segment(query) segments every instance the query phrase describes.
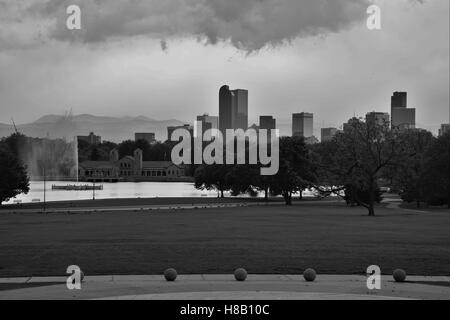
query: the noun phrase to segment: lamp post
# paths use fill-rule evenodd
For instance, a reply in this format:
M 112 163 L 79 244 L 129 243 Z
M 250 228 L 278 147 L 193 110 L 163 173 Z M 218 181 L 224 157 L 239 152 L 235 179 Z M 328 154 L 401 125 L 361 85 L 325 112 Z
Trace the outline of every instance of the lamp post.
M 93 183 L 93 192 L 92 199 L 94 202 L 95 198 L 95 179 L 96 175 L 94 172 Z
M 44 199 L 43 210 L 45 214 L 46 212 L 46 173 L 45 164 L 43 167 L 44 183 Z
M 101 179 L 103 178 L 103 172 L 99 173 L 100 172 L 94 172 L 93 175 L 93 192 L 92 199 L 94 202 L 95 198 L 95 180 L 97 177 Z

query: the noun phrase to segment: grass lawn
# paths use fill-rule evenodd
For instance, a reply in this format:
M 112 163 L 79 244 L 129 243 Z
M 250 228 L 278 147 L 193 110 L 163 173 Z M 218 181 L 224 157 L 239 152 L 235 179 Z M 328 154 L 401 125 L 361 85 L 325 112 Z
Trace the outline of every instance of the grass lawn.
M 225 208 L 172 211 L 96 213 L 90 214 L 20 214 L 0 213 L 0 277 L 42 275 L 65 275 L 66 267 L 73 264 L 79 265 L 86 274 L 160 274 L 165 268 L 174 267 L 181 273 L 231 273 L 236 267 L 244 267 L 251 273 L 299 273 L 309 266 L 321 273 L 352 274 L 365 272 L 368 265 L 378 264 L 386 275 L 396 268 L 403 268 L 410 274 L 433 275 L 450 275 L 450 210 L 443 210 L 424 213 L 398 209 L 377 208 L 376 217 L 368 217 L 365 209 L 322 203 L 296 203 L 293 207 L 275 205 L 263 207 Z

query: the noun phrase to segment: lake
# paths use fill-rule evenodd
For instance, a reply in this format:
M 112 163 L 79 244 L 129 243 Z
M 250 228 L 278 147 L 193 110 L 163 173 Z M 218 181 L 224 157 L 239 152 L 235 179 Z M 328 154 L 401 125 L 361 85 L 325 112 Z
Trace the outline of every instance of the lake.
M 96 183 L 96 185 L 103 185 L 103 190 L 95 190 L 95 199 L 125 198 L 130 198 L 167 197 L 217 197 L 217 193 L 213 191 L 204 191 L 195 189 L 193 183 L 161 182 L 143 182 L 139 183 L 133 182 L 120 182 L 116 183 Z M 78 191 L 52 190 L 52 185 L 68 185 L 66 184 L 84 185 L 89 184 L 84 182 L 52 181 L 46 181 L 46 201 L 84 200 L 92 199 L 93 195 L 93 191 Z M 44 195 L 44 183 L 41 181 L 30 181 L 30 190 L 28 194 L 22 194 L 6 203 L 14 203 L 14 200 L 19 200 L 23 203 L 31 202 L 35 199 L 43 203 Z
M 217 197 L 217 192 L 204 190 L 196 190 L 193 183 L 179 182 L 120 182 L 116 183 L 96 183 L 96 185 L 103 185 L 103 190 L 95 190 L 95 199 L 126 198 L 140 198 L 163 197 Z M 63 181 L 46 181 L 46 201 L 62 201 L 85 200 L 89 200 L 93 198 L 93 191 L 78 191 L 52 190 L 52 185 L 59 185 L 63 186 L 68 185 L 92 185 L 92 183 Z M 13 199 L 2 204 L 11 204 L 15 201 L 20 201 L 23 203 L 28 203 L 39 199 L 39 202 L 43 202 L 44 196 L 44 185 L 43 181 L 30 181 L 30 190 L 28 194 L 22 194 Z M 313 192 L 305 191 L 303 196 L 311 196 Z M 263 192 L 259 195 L 263 198 Z M 230 193 L 225 193 L 227 197 Z

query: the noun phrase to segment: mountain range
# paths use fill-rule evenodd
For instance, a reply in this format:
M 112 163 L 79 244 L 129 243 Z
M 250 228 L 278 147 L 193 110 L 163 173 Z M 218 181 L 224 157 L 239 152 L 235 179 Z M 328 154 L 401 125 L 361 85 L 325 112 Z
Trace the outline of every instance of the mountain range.
M 87 135 L 91 132 L 101 136 L 103 141 L 119 142 L 130 139 L 134 141 L 134 134 L 137 132 L 151 132 L 155 133 L 156 139 L 162 141 L 167 140 L 167 127 L 183 125 L 185 122 L 176 119 L 164 120 L 156 120 L 145 116 L 129 117 L 118 117 L 98 116 L 87 114 L 79 115 L 45 115 L 33 122 L 24 124 L 16 125 L 18 131 L 28 136 L 40 138 L 48 137 L 53 139 L 62 138 L 69 141 L 78 135 Z M 15 131 L 13 124 L 0 124 L 0 137 L 8 136 Z

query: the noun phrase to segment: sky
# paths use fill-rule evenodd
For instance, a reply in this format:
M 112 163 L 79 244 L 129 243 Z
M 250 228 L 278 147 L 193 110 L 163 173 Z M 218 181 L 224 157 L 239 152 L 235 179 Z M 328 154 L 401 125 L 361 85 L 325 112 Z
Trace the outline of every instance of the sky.
M 363 116 L 370 111 L 390 112 L 390 97 L 394 91 L 408 91 L 408 106 L 416 108 L 418 126 L 436 131 L 440 123 L 449 123 L 449 0 L 443 0 L 137 0 L 111 1 L 107 0 L 0 0 L 0 122 L 8 124 L 13 116 L 17 124 L 31 122 L 46 114 L 62 114 L 71 109 L 74 114 L 89 114 L 118 117 L 143 115 L 154 119 L 178 119 L 187 122 L 204 113 L 218 115 L 218 90 L 222 85 L 249 90 L 249 123 L 257 123 L 259 115 L 272 115 L 280 122 L 289 123 L 292 113 L 313 111 L 315 127 L 340 126 L 352 116 Z M 66 7 L 75 3 L 81 7 L 81 30 L 68 30 Z M 381 30 L 368 30 L 366 23 L 368 16 L 366 10 L 372 3 L 381 7 Z

